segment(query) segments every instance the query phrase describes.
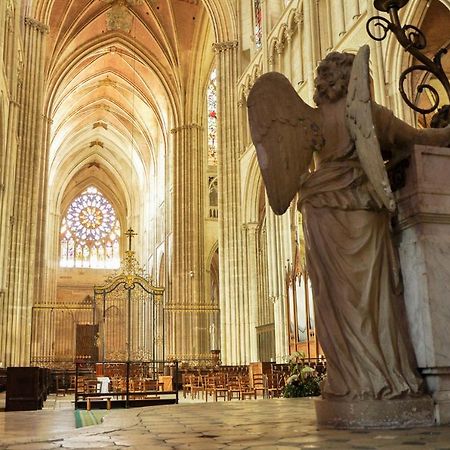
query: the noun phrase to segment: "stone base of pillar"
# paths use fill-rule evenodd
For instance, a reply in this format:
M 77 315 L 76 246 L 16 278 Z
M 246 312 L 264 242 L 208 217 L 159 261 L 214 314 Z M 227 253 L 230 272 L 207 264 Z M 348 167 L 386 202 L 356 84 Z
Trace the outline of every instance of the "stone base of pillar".
M 446 424 L 450 424 L 450 367 L 438 367 L 436 368 L 427 368 L 422 370 L 421 372 L 424 377 L 429 392 L 432 392 L 432 396 L 435 404 L 435 417 L 436 423 L 441 425 Z
M 325 399 L 315 399 L 315 406 L 318 426 L 326 428 L 357 429 L 376 428 L 404 428 L 428 426 L 434 425 L 434 407 L 433 400 L 429 397 L 423 396 L 418 398 L 413 398 L 389 400 L 344 401 Z

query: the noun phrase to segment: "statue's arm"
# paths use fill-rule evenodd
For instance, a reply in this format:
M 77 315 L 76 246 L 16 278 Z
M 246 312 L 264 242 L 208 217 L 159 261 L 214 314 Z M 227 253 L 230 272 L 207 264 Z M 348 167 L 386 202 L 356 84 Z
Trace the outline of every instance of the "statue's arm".
M 411 126 L 399 119 L 388 109 L 377 104 L 373 103 L 373 109 L 375 126 L 380 145 L 383 150 L 389 150 L 393 152 L 410 152 L 415 144 L 446 147 L 450 146 L 450 127 L 438 129 L 417 129 Z

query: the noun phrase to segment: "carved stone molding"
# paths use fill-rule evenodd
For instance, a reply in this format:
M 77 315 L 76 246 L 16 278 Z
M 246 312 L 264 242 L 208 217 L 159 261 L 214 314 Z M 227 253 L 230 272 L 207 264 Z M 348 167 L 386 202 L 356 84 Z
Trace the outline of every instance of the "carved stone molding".
M 44 115 L 42 116 L 45 121 L 50 125 L 54 124 L 53 123 L 53 119 L 50 117 L 46 115 Z
M 280 42 L 278 42 L 275 46 L 276 51 L 278 55 L 282 54 L 284 49 L 284 43 Z
M 294 22 L 297 24 L 303 24 L 304 20 L 304 16 L 303 12 L 296 12 L 294 15 Z
M 289 43 L 291 40 L 294 33 L 292 30 L 286 28 L 284 31 L 284 36 L 287 42 Z
M 45 34 L 49 33 L 49 27 L 46 25 L 36 20 L 29 17 L 25 17 L 24 20 L 25 25 L 34 28 L 43 34 Z
M 20 88 L 23 84 L 23 77 L 24 65 L 23 60 L 19 58 L 17 65 L 17 70 L 16 68 L 17 74 L 17 83 Z
M 14 28 L 14 9 L 12 4 L 10 3 L 8 3 L 6 10 L 6 28 L 7 28 L 9 32 L 13 32 Z
M 98 121 L 93 124 L 93 129 L 99 128 L 100 127 L 106 130 L 108 129 L 108 124 L 102 121 Z
M 255 222 L 247 222 L 249 223 L 245 223 L 242 225 L 242 229 L 250 233 L 256 234 L 259 230 L 260 226 L 260 224 Z
M 191 302 L 183 304 L 170 304 L 165 307 L 165 311 L 186 312 L 212 312 L 221 310 L 217 305 L 212 305 L 198 304 Z
M 103 148 L 104 148 L 104 142 L 103 142 L 99 140 L 95 140 L 90 142 L 90 147 L 99 146 Z
M 202 128 L 200 125 L 193 123 L 192 124 L 188 124 L 177 127 L 174 128 L 170 130 L 170 133 L 173 134 L 180 132 L 180 131 L 189 130 L 195 129 L 202 130 Z
M 227 50 L 233 49 L 238 47 L 238 41 L 228 41 L 224 42 L 214 43 L 211 45 L 213 46 L 213 50 L 217 53 L 219 53 L 223 52 Z

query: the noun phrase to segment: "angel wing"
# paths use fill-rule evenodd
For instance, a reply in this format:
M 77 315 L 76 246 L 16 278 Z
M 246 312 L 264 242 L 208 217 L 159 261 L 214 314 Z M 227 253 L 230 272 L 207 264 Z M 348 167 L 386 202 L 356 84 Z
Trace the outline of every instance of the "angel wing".
M 356 56 L 353 63 L 348 90 L 346 106 L 346 110 L 347 126 L 351 136 L 354 140 L 357 152 L 361 165 L 373 187 L 373 195 L 380 205 L 384 205 L 389 211 L 394 212 L 396 207 L 394 197 L 391 190 L 388 177 L 382 157 L 379 143 L 376 133 L 372 112 L 370 88 L 369 83 L 369 58 L 370 54 L 369 45 L 362 46 Z
M 249 94 L 247 102 L 250 128 L 252 139 L 256 149 L 259 165 L 266 188 L 270 206 L 275 213 L 280 215 L 284 213 L 300 187 L 301 177 L 307 170 L 312 158 L 313 151 L 320 148 L 323 144 L 323 139 L 320 127 L 320 118 L 318 110 L 307 105 L 298 95 L 287 78 L 280 73 L 270 72 L 261 76 L 254 84 Z

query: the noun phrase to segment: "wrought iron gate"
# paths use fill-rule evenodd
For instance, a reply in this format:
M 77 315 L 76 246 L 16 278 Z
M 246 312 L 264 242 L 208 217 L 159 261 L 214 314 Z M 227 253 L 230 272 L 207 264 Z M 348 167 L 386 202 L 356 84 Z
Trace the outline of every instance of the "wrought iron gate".
M 164 314 L 163 295 L 164 289 L 153 285 L 151 278 L 145 275 L 135 258 L 133 251 L 128 250 L 122 265 L 122 272 L 118 275 L 110 277 L 103 286 L 95 286 L 94 291 L 94 323 L 99 323 L 99 357 L 102 362 L 121 361 L 147 361 L 164 360 L 165 356 L 164 345 Z

